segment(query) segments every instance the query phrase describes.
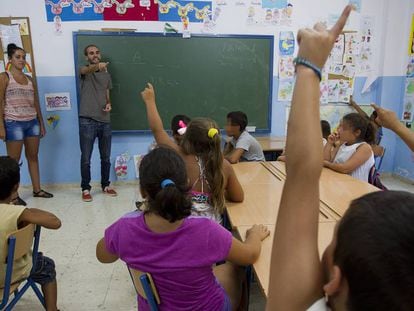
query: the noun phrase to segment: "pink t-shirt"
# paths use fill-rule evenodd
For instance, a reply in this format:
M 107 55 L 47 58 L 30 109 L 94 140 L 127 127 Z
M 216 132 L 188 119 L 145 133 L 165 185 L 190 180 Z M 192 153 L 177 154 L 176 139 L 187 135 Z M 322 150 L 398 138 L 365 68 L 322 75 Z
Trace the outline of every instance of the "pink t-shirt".
M 160 310 L 222 310 L 225 303 L 225 293 L 223 289 L 218 283 L 212 271 L 213 264 L 223 260 L 228 256 L 232 241 L 232 234 L 217 223 L 204 217 L 191 216 L 186 218 L 177 230 L 167 233 L 154 233 L 147 227 L 143 212 L 134 211 L 125 215 L 105 230 L 105 244 L 108 251 L 119 256 L 131 268 L 151 273 L 156 287 L 161 298 Z M 138 295 L 138 307 L 139 311 L 150 310 L 146 300 Z

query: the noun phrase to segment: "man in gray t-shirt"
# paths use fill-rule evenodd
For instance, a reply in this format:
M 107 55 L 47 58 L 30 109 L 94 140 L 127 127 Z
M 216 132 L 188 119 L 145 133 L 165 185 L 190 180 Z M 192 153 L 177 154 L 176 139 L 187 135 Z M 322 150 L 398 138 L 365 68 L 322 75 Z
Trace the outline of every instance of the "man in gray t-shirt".
M 230 112 L 227 116 L 227 123 L 225 127 L 227 135 L 232 138 L 227 144 L 224 151 L 225 158 L 232 163 L 236 163 L 240 161 L 266 161 L 261 146 L 255 138 L 248 133 L 245 129 L 248 123 L 246 114 L 240 111 L 236 111 L 234 112 Z
M 111 137 L 110 114 L 112 108 L 109 95 L 109 91 L 112 87 L 111 77 L 107 69 L 108 63 L 101 62 L 101 55 L 99 49 L 94 45 L 88 45 L 84 50 L 84 52 L 88 65 L 80 67 L 80 95 L 79 118 L 79 131 L 81 154 L 81 176 L 82 200 L 86 202 L 92 201 L 90 181 L 91 181 L 90 168 L 90 163 L 94 142 L 97 137 L 101 161 L 101 185 L 103 192 L 110 196 L 117 196 L 115 189 L 111 188 L 109 179 L 110 171 Z

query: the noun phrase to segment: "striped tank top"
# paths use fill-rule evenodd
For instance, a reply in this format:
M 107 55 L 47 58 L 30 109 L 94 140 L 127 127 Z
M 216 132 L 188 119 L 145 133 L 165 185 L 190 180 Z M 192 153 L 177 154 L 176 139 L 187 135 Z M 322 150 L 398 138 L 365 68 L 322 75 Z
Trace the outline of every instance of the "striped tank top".
M 11 72 L 7 71 L 8 76 L 9 80 L 8 85 L 6 89 L 5 95 L 4 120 L 25 121 L 29 121 L 35 119 L 37 116 L 37 114 L 34 103 L 34 89 L 31 80 L 27 78 L 28 82 L 26 85 L 20 84 L 15 80 Z

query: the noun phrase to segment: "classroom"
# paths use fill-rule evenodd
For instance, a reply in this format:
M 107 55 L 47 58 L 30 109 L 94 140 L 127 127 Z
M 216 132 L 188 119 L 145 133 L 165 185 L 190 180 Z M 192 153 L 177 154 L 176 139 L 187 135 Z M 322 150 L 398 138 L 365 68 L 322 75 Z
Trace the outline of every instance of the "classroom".
M 40 0 L 0 1 L 0 77 L 7 70 L 8 83 L 20 81 L 10 78 L 11 62 L 7 53 L 7 43 L 15 43 L 24 49 L 26 60 L 21 72 L 31 77 L 44 123 L 40 125 L 40 135 L 46 131 L 40 142 L 38 153 L 38 184 L 32 183 L 32 169 L 25 154 L 21 153 L 19 197 L 30 208 L 37 208 L 55 214 L 62 221 L 59 230 L 41 229 L 39 250 L 55 261 L 58 310 L 136 310 L 138 305 L 136 292 L 125 262 L 119 259 L 114 264 L 103 264 L 97 260 L 96 247 L 108 227 L 124 215 L 135 210 L 149 193 L 140 192 L 140 164 L 156 143 L 162 145 L 166 138 L 151 116 L 154 105 L 171 137 L 170 121 L 174 115 L 185 114 L 192 118 L 211 118 L 217 123 L 208 130 L 208 138 L 221 137 L 220 146 L 230 146 L 229 111 L 244 111 L 248 117 L 247 131 L 256 139 L 264 153 L 264 159 L 244 162 L 227 157 L 230 173 L 224 173 L 226 188 L 235 179 L 242 192 L 234 195 L 227 189 L 223 223 L 236 238 L 248 244 L 249 229 L 256 224 L 264 225 L 269 236 L 261 241 L 261 254 L 247 270 L 247 302 L 238 310 L 266 310 L 273 310 L 272 284 L 274 247 L 279 214 L 284 212 L 282 194 L 289 183 L 289 162 L 275 161 L 283 152 L 295 154 L 295 145 L 287 145 L 286 137 L 303 141 L 288 131 L 288 118 L 293 123 L 298 115 L 292 107 L 298 66 L 310 68 L 319 76 L 319 119 L 329 121 L 332 133 L 343 130 L 343 116 L 359 110 L 368 117 L 374 112 L 373 103 L 386 111 L 393 111 L 406 135 L 414 135 L 414 2 L 403 0 L 333 0 L 73 0 Z M 350 176 L 351 172 L 325 162 L 320 178 L 317 245 L 321 256 L 331 240 L 336 228 L 354 199 L 380 190 L 382 184 L 391 194 L 394 190 L 414 193 L 414 154 L 405 138 L 384 124 L 379 141 L 365 146 L 375 155 L 369 183 Z M 86 110 L 82 106 L 84 77 L 94 72 L 91 66 L 111 80 L 109 94 L 103 92 L 107 104 L 100 113 L 111 126 L 109 130 L 109 154 L 103 155 L 97 140 L 85 148 Z M 299 57 L 298 31 L 320 22 L 330 30 L 340 17 L 343 7 L 353 4 L 353 10 L 333 46 L 322 72 Z M 30 288 L 19 300 L 13 310 L 45 310 Z M 193 178 L 187 164 L 189 151 L 175 146 L 187 165 L 188 181 Z M 0 156 L 10 155 L 13 147 L 1 140 Z M 200 172 L 201 186 L 205 182 L 198 156 L 194 153 Z M 99 164 L 107 156 L 107 174 Z M 87 151 L 91 153 L 90 162 L 81 164 Z M 169 188 L 170 179 L 164 179 L 162 189 Z M 4 84 L 0 78 L 0 95 L 9 96 L 1 88 Z M 88 52 L 100 53 L 98 62 Z M 302 118 L 312 121 L 310 113 Z M 90 195 L 86 200 L 84 190 Z

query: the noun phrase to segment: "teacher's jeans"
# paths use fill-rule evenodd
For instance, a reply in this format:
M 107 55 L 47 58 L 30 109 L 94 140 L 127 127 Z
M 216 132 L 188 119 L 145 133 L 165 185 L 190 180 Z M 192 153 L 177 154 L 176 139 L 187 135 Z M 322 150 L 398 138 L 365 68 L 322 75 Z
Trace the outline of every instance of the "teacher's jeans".
M 79 131 L 81 155 L 81 185 L 82 191 L 91 189 L 90 183 L 91 179 L 90 168 L 90 162 L 94 144 L 96 138 L 98 138 L 98 144 L 101 162 L 101 185 L 103 189 L 110 185 L 109 176 L 110 172 L 111 136 L 111 127 L 109 122 L 100 122 L 90 118 L 79 117 Z

